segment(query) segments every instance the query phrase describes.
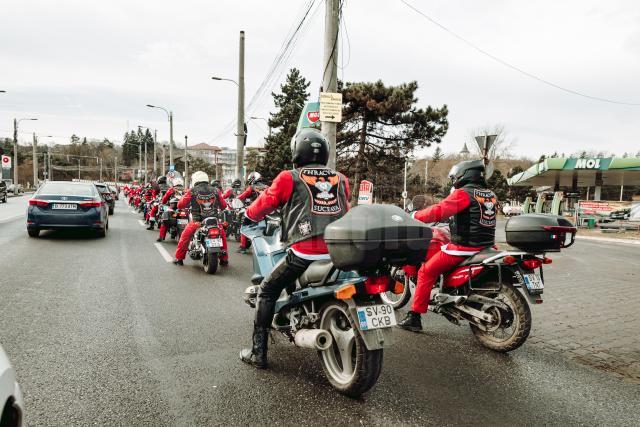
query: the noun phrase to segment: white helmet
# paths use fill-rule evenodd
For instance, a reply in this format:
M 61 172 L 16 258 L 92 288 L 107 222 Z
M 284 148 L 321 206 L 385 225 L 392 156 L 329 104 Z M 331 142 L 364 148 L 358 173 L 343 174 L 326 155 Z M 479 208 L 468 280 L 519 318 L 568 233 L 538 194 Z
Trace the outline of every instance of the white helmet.
M 202 171 L 197 171 L 192 174 L 191 179 L 191 186 L 195 186 L 197 183 L 202 182 L 209 182 L 208 174 Z
M 174 187 L 179 186 L 184 186 L 184 182 L 183 179 L 178 177 L 178 178 L 173 179 L 172 184 Z

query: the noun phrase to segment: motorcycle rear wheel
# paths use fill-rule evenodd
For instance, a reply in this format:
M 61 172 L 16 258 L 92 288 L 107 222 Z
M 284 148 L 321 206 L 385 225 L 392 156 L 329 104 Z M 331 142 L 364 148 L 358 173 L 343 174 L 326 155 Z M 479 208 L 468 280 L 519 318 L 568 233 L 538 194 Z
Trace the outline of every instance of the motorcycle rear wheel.
M 203 267 L 204 271 L 208 274 L 215 274 L 218 268 L 218 253 L 205 253 L 203 257 Z
M 484 296 L 497 299 L 504 303 L 510 307 L 510 312 L 506 312 L 497 308 L 493 308 L 494 312 L 492 314 L 500 316 L 500 324 L 492 331 L 484 331 L 472 324 L 469 325 L 476 339 L 485 347 L 495 351 L 505 353 L 519 348 L 527 339 L 529 335 L 532 321 L 530 309 L 525 299 L 521 293 L 510 284 L 503 283 L 498 291 L 483 291 L 478 293 Z M 498 283 L 485 283 L 486 287 L 498 287 Z
M 404 286 L 403 292 L 400 294 L 396 294 L 392 292 L 385 292 L 380 295 L 383 302 L 387 304 L 392 306 L 394 310 L 397 310 L 404 307 L 410 300 L 412 295 L 410 290 L 411 284 L 411 279 L 405 274 L 401 281 Z M 391 272 L 391 277 L 396 281 L 396 276 L 400 270 L 402 269 L 398 267 L 394 267 Z
M 368 350 L 352 317 L 346 304 L 338 301 L 330 301 L 323 306 L 320 312 L 320 328 L 328 331 L 332 336 L 333 342 L 331 347 L 324 351 L 317 351 L 326 376 L 332 386 L 341 393 L 350 397 L 356 398 L 368 391 L 375 385 L 382 370 L 383 350 Z

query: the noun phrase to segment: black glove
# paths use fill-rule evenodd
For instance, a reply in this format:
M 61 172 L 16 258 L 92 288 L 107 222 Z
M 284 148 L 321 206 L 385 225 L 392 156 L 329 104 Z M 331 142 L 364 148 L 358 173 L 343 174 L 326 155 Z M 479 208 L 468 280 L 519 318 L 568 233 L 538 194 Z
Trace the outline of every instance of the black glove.
M 258 223 L 256 222 L 251 219 L 245 214 L 245 215 L 243 218 L 242 226 L 252 226 Z

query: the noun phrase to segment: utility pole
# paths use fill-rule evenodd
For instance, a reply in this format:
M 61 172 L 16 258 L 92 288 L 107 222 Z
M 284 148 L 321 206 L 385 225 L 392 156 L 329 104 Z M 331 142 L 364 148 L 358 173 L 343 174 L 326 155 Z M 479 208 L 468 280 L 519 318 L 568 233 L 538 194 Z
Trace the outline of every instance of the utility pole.
M 81 178 L 81 160 L 79 156 L 78 158 L 78 180 L 82 179 Z
M 173 148 L 174 143 L 173 134 L 173 115 L 171 111 L 169 111 L 169 118 L 170 132 L 169 153 L 169 165 L 174 165 Z
M 117 164 L 117 154 L 116 152 L 114 159 L 114 183 L 117 183 L 118 181 L 118 174 L 117 169 L 118 171 Z
M 102 158 L 99 158 L 100 171 L 99 176 L 99 181 L 103 182 L 102 181 L 102 167 L 103 165 Z
M 51 159 L 50 148 L 47 144 L 47 161 L 48 171 L 47 178 L 51 181 L 53 181 L 53 172 Z
M 18 143 L 17 139 L 18 131 L 18 123 L 17 119 L 14 118 L 14 157 L 13 162 L 14 176 L 13 181 L 14 179 L 14 188 L 16 188 L 18 179 Z
M 162 161 L 161 166 L 162 176 L 164 176 L 166 175 L 165 166 L 165 148 L 163 144 L 161 144 L 160 147 L 161 147 L 162 155 Z
M 185 171 L 184 184 L 185 188 L 188 188 L 188 177 L 189 179 L 188 172 L 188 138 L 186 134 L 185 137 L 185 154 L 184 152 L 185 157 L 184 161 L 185 167 Z
M 139 178 L 138 176 L 139 180 L 141 178 L 142 166 L 142 146 L 140 142 L 138 142 L 139 154 L 139 174 L 138 172 Z
M 154 130 L 153 150 L 153 176 L 156 180 L 157 178 L 157 165 L 156 154 L 157 134 L 157 130 Z
M 339 4 L 340 0 L 326 0 L 325 19 L 324 52 L 323 69 L 322 92 L 329 92 L 333 93 L 337 92 L 337 73 L 338 43 L 337 45 L 339 26 Z M 321 122 L 321 129 L 322 133 L 329 143 L 329 154 L 328 167 L 334 169 L 336 166 L 336 145 L 337 123 L 331 122 Z
M 37 188 L 38 173 L 37 152 L 37 141 L 35 131 L 33 134 L 33 189 Z
M 236 177 L 240 179 L 243 183 L 245 178 L 243 173 L 244 157 L 245 127 L 244 124 L 244 94 L 245 90 L 244 75 L 244 59 L 245 39 L 245 35 L 244 31 L 240 31 L 239 48 L 239 63 L 238 86 L 238 99 L 237 122 L 237 132 L 236 173 Z

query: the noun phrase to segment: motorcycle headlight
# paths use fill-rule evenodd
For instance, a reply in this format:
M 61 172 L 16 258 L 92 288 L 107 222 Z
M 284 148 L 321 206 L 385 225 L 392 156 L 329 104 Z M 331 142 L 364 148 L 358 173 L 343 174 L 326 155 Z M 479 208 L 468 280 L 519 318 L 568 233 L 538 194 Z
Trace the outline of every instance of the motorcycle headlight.
M 252 308 L 255 308 L 257 303 L 257 297 L 259 289 L 259 285 L 253 285 L 246 288 L 243 295 L 244 302 Z

